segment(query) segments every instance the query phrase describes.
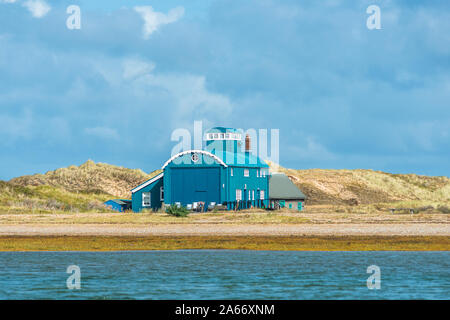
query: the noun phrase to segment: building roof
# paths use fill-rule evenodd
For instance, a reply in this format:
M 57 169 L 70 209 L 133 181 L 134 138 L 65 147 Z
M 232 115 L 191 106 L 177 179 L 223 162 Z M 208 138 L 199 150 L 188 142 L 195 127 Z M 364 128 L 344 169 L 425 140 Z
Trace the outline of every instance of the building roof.
M 163 172 L 159 174 L 148 180 L 136 187 L 131 190 L 132 193 L 134 193 L 158 180 L 162 178 L 163 178 L 164 174 Z
M 269 199 L 292 200 L 304 200 L 307 198 L 289 178 L 285 174 L 281 173 L 273 173 L 269 178 Z
M 106 203 L 110 201 L 114 202 L 120 205 L 123 205 L 131 203 L 131 200 L 125 199 L 112 199 L 105 202 Z
M 161 169 L 164 170 L 165 167 L 171 162 L 177 158 L 188 154 L 197 153 L 209 156 L 225 167 L 227 167 L 227 164 L 224 163 L 221 158 L 220 158 L 214 154 L 207 151 L 201 150 L 188 150 L 179 153 L 173 156 L 165 162 Z
M 244 152 L 238 152 L 234 153 L 226 151 L 222 152 L 218 151 L 216 156 L 223 157 L 223 161 L 229 166 L 236 166 L 253 167 L 268 168 L 269 166 L 262 160 L 258 157 L 250 153 Z

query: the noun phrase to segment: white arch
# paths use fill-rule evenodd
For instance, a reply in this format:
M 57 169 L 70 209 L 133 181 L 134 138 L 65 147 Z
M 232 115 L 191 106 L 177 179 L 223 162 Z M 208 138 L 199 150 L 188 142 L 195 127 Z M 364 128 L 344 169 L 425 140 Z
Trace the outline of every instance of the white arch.
M 207 155 L 218 161 L 219 163 L 225 167 L 227 167 L 227 166 L 223 161 L 222 159 L 215 155 L 207 151 L 201 150 L 188 150 L 179 153 L 173 156 L 168 160 L 165 162 L 162 168 L 163 169 L 171 162 L 178 157 L 179 157 L 186 154 L 194 153 L 198 153 L 202 154 Z

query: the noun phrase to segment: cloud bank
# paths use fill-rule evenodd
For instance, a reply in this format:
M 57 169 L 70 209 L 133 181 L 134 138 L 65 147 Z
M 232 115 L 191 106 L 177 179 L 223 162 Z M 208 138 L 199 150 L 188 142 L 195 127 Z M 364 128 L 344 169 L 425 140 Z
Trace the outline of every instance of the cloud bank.
M 178 127 L 190 128 L 195 120 L 204 120 L 204 126 L 219 125 L 241 128 L 280 128 L 280 164 L 292 168 L 368 168 L 392 172 L 449 175 L 450 141 L 450 39 L 446 30 L 450 30 L 450 2 L 378 1 L 381 9 L 381 30 L 368 30 L 366 8 L 373 2 L 315 1 L 245 1 L 215 0 L 185 5 L 185 14 L 171 12 L 170 4 L 152 9 L 153 14 L 164 12 L 164 19 L 150 19 L 147 39 L 142 34 L 142 19 L 134 7 L 109 9 L 83 9 L 83 29 L 69 33 L 59 13 L 66 17 L 65 9 L 70 2 L 52 3 L 54 13 L 38 21 L 16 5 L 2 5 L 0 12 L 0 119 L 0 146 L 2 150 L 0 178 L 45 171 L 91 159 L 151 171 L 165 163 L 174 143 L 170 141 L 171 132 Z

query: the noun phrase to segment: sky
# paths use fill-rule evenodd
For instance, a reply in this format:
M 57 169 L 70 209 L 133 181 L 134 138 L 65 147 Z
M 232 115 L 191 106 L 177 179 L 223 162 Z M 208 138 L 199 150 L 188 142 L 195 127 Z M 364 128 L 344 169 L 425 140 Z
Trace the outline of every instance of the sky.
M 370 169 L 390 172 L 450 176 L 450 1 L 381 0 L 359 1 L 329 0 L 250 0 L 128 1 L 0 0 L 0 179 L 7 180 L 17 176 L 44 172 L 71 165 L 79 165 L 89 159 L 150 172 L 161 167 L 177 142 L 171 141 L 171 133 L 178 128 L 192 129 L 194 121 L 203 121 L 203 128 L 222 126 L 247 129 L 279 129 L 279 161 L 282 166 L 298 169 Z M 79 5 L 81 12 L 81 29 L 67 29 L 68 5 Z M 368 29 L 366 8 L 371 5 L 379 5 L 381 29 Z

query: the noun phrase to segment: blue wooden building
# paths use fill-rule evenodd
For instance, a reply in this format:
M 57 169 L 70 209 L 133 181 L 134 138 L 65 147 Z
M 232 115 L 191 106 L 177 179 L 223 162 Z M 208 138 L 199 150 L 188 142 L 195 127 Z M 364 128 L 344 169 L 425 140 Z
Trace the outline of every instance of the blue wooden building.
M 132 210 L 139 213 L 142 209 L 151 209 L 155 210 L 165 205 L 180 205 L 188 207 L 203 203 L 206 208 L 220 204 L 230 210 L 243 208 L 258 207 L 268 208 L 269 204 L 269 178 L 268 165 L 250 152 L 250 137 L 245 137 L 245 149 L 242 151 L 242 134 L 235 129 L 220 127 L 215 127 L 205 133 L 204 140 L 206 141 L 204 150 L 190 150 L 181 152 L 168 159 L 162 168 L 163 172 L 140 185 L 132 189 Z
M 105 206 L 113 210 L 120 212 L 124 212 L 132 209 L 132 204 L 130 200 L 124 199 L 114 199 L 104 202 Z

